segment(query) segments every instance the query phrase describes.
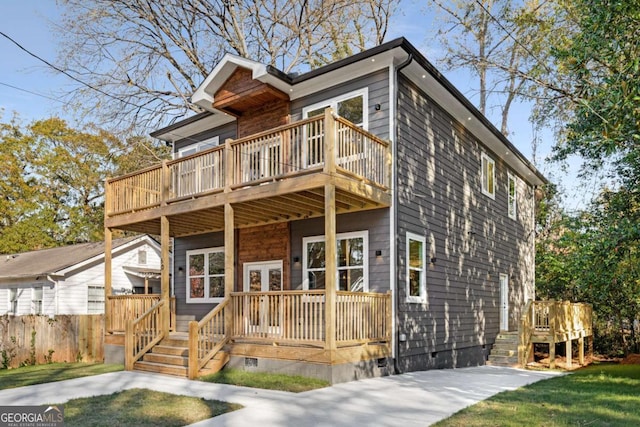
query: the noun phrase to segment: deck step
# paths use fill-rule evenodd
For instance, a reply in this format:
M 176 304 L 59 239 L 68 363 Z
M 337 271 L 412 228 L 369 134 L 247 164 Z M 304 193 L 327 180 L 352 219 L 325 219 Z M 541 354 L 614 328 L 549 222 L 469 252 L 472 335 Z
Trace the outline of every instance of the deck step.
M 188 368 L 183 366 L 168 365 L 160 363 L 151 362 L 143 361 L 139 361 L 134 364 L 134 370 L 150 372 L 165 374 L 183 377 L 187 377 L 188 372 Z
M 497 366 L 506 366 L 511 367 L 518 366 L 518 345 L 519 337 L 518 332 L 505 332 L 503 331 L 498 334 L 491 350 L 487 364 Z
M 148 362 L 160 363 L 161 364 L 179 366 L 188 366 L 188 357 L 166 354 L 162 354 L 150 352 L 143 356 L 143 361 Z
M 155 345 L 152 350 L 152 353 L 158 354 L 162 354 L 178 356 L 184 356 L 184 357 L 188 356 L 188 347 L 166 345 L 162 344 Z

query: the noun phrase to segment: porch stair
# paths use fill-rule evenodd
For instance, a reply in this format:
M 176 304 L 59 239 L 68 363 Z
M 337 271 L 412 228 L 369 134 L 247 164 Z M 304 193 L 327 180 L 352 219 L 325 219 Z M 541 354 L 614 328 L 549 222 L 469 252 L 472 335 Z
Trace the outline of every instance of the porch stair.
M 169 337 L 165 338 L 149 352 L 144 355 L 141 360 L 134 363 L 134 370 L 164 374 L 188 378 L 188 363 L 189 343 L 188 334 L 183 332 L 170 333 Z M 229 360 L 229 352 L 221 349 L 198 373 L 199 376 L 212 374 L 221 370 Z
M 491 350 L 487 364 L 494 366 L 499 366 L 514 367 L 519 366 L 518 361 L 518 345 L 519 335 L 517 331 L 515 332 L 500 332 L 496 338 Z

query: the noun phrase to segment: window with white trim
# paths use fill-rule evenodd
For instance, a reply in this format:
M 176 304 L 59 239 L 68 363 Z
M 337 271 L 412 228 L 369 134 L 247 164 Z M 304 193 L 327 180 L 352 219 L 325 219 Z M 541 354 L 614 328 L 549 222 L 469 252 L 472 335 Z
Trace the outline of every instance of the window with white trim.
M 517 191 L 517 182 L 515 176 L 509 173 L 508 176 L 508 216 L 513 219 L 516 219 L 517 213 L 516 209 Z
M 178 150 L 178 157 L 180 158 L 184 157 L 215 147 L 219 145 L 219 136 L 214 136 L 216 137 L 209 138 L 205 140 L 186 146 Z
M 481 162 L 482 184 L 482 193 L 492 198 L 495 198 L 495 161 L 486 154 L 482 152 L 481 157 Z
M 147 263 L 147 251 L 144 249 L 140 249 L 138 252 L 138 264 L 141 265 L 146 265 Z
M 323 114 L 326 108 L 331 107 L 337 115 L 344 118 L 366 130 L 368 127 L 368 88 L 364 88 L 305 107 L 302 109 L 303 118 L 308 118 L 317 116 Z
M 187 303 L 221 302 L 224 297 L 224 283 L 225 279 L 224 268 L 224 247 L 211 248 L 186 251 L 187 264 L 186 267 L 187 272 L 186 277 L 186 289 Z
M 44 287 L 41 286 L 32 288 L 32 314 L 43 314 L 43 288 Z
M 406 234 L 406 301 L 409 302 L 421 303 L 426 301 L 426 257 L 425 253 L 426 243 L 426 237 L 408 232 Z
M 105 293 L 104 286 L 96 285 L 89 285 L 87 293 L 87 314 L 100 314 L 104 312 L 105 304 Z
M 9 288 L 9 307 L 8 314 L 12 314 L 15 315 L 17 314 L 18 306 L 18 289 L 16 288 Z
M 368 292 L 368 231 L 337 234 L 337 263 L 338 285 L 337 290 L 350 291 L 359 291 Z M 303 290 L 325 289 L 326 274 L 325 251 L 325 236 L 319 236 L 303 238 Z

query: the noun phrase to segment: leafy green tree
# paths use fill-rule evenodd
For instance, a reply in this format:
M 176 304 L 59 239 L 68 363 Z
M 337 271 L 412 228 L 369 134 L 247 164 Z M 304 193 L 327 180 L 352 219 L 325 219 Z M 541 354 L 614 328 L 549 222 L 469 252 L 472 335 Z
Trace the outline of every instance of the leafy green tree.
M 63 120 L 56 117 L 21 126 L 16 119 L 0 125 L 0 188 L 2 196 L 0 200 L 0 253 L 12 253 L 74 243 L 102 240 L 103 236 L 104 207 L 104 178 L 144 167 L 168 157 L 169 149 L 163 145 L 154 145 L 147 138 L 132 138 L 125 142 L 102 130 L 89 128 L 82 130 L 72 128 Z

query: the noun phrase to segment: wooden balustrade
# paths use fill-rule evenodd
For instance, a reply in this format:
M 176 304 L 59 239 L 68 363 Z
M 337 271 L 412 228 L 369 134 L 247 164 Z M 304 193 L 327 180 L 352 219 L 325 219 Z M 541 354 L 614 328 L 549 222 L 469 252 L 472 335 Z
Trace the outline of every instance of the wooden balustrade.
M 325 346 L 325 290 L 315 290 L 313 291 L 291 291 L 236 293 L 231 294 L 234 317 L 232 337 L 248 339 L 254 341 L 277 342 L 282 344 L 298 345 Z M 391 299 L 389 294 L 351 292 L 339 291 L 337 297 L 336 340 L 339 346 L 346 346 L 372 342 L 389 342 L 391 338 Z
M 106 180 L 105 207 L 107 217 L 134 212 L 221 191 L 227 187 L 231 190 L 316 171 L 322 171 L 325 161 L 324 134 L 326 129 L 335 128 L 336 136 L 335 161 L 338 173 L 366 181 L 383 188 L 389 188 L 391 167 L 390 144 L 344 119 L 330 114 L 324 114 L 243 138 L 197 153 L 123 176 Z M 335 120 L 335 126 L 328 126 L 326 120 Z
M 162 308 L 165 302 L 161 300 L 155 304 L 139 317 L 135 319 L 127 319 L 125 330 L 125 370 L 132 370 L 135 362 L 140 358 L 155 345 L 163 339 L 164 335 L 163 328 L 163 313 Z
M 336 116 L 336 148 L 337 166 L 349 172 L 357 177 L 363 177 L 373 183 L 376 183 L 385 187 L 389 187 L 389 176 L 387 172 L 391 169 L 386 163 L 388 160 L 389 143 L 364 130 L 345 119 Z
M 550 301 L 529 301 L 524 309 L 519 327 L 519 349 L 518 353 L 519 363 L 525 367 L 532 355 L 532 343 L 537 342 L 545 342 L 553 346 L 558 342 L 568 342 L 568 348 L 572 339 L 581 339 L 592 334 L 592 308 L 590 304 Z M 550 358 L 554 358 L 555 348 L 550 348 Z
M 154 207 L 159 205 L 162 199 L 162 167 L 159 165 L 119 177 L 110 179 L 106 181 L 106 187 L 105 208 L 109 214 L 115 214 L 135 211 L 141 209 Z
M 204 367 L 229 340 L 229 336 L 226 329 L 225 320 L 225 311 L 230 309 L 229 299 L 225 299 L 203 318 L 198 322 L 192 320 L 189 324 L 189 350 L 188 373 L 189 378 L 193 379 L 197 378 L 199 370 Z
M 106 296 L 108 317 L 106 315 L 106 329 L 108 333 L 121 332 L 125 332 L 126 321 L 136 319 L 146 312 L 155 304 L 161 300 L 160 294 L 136 294 L 134 295 L 112 295 Z M 170 330 L 175 330 L 176 323 L 175 314 L 175 297 L 171 297 L 170 306 Z

